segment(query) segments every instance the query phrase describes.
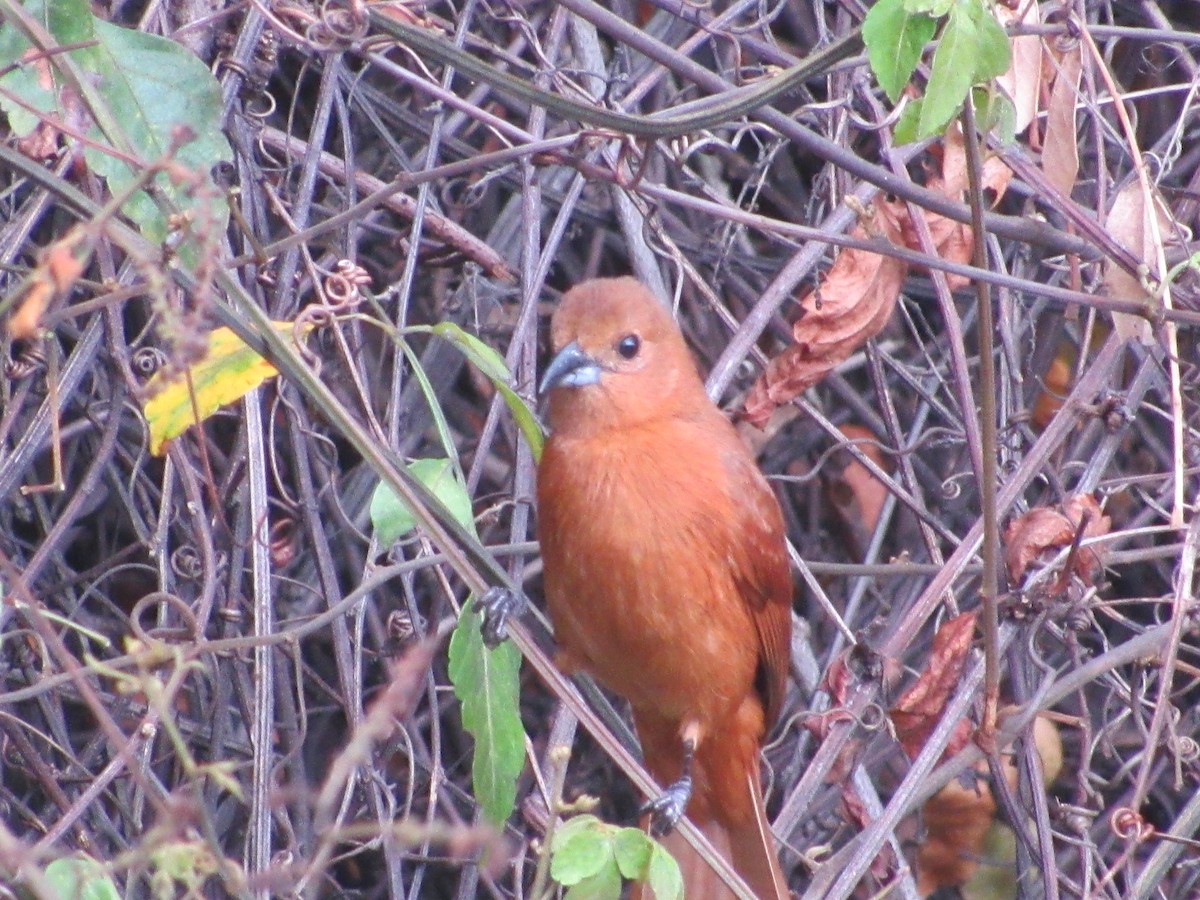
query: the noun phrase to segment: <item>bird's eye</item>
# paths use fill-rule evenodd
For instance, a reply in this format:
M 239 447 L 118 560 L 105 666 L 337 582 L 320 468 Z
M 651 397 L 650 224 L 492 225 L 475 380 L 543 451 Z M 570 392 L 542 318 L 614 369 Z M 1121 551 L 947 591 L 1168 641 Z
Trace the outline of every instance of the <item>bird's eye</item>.
M 616 346 L 616 350 L 624 359 L 629 360 L 633 359 L 638 353 L 640 349 L 640 338 L 635 334 L 628 334 L 619 340 Z

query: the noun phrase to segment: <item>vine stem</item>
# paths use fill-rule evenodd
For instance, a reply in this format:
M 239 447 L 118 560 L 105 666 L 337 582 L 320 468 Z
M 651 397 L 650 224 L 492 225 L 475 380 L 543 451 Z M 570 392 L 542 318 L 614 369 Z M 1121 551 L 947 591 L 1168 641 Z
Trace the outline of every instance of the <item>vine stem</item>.
M 985 661 L 984 716 L 978 739 L 982 748 L 990 754 L 995 745 L 999 699 L 998 576 L 999 524 L 996 517 L 997 473 L 997 418 L 994 352 L 994 324 L 989 283 L 976 279 L 974 283 L 978 305 L 979 383 L 979 406 L 981 449 L 981 513 L 983 526 L 981 596 L 983 611 L 982 625 Z M 987 260 L 983 215 L 982 162 L 972 95 L 968 90 L 963 109 L 962 120 L 969 186 L 968 204 L 971 212 L 973 266 L 985 269 Z

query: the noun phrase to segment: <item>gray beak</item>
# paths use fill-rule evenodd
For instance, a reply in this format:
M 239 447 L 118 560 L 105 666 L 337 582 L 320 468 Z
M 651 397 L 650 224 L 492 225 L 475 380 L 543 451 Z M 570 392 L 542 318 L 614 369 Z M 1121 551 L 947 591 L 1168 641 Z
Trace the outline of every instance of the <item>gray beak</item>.
M 601 375 L 600 365 L 591 357 L 583 351 L 577 342 L 571 342 L 555 356 L 546 370 L 539 386 L 539 393 L 545 395 L 549 390 L 559 387 L 580 387 L 598 383 Z

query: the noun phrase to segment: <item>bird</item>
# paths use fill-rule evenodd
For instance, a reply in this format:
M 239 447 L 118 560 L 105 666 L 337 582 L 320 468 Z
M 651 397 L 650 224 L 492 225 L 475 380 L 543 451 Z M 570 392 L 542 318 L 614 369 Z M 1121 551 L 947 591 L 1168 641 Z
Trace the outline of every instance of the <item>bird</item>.
M 687 898 L 720 899 L 736 895 L 673 828 L 684 811 L 760 898 L 790 897 L 764 806 L 759 760 L 761 746 L 784 701 L 790 656 L 792 588 L 784 521 L 776 496 L 734 426 L 708 395 L 685 339 L 666 306 L 634 277 L 588 279 L 565 292 L 551 319 L 552 356 L 538 391 L 546 397 L 549 433 L 538 468 L 537 509 L 546 603 L 558 646 L 556 663 L 567 675 L 583 671 L 628 701 L 647 768 L 667 789 L 645 807 L 648 823 L 680 864 Z M 648 896 L 648 888 L 635 885 L 635 897 Z

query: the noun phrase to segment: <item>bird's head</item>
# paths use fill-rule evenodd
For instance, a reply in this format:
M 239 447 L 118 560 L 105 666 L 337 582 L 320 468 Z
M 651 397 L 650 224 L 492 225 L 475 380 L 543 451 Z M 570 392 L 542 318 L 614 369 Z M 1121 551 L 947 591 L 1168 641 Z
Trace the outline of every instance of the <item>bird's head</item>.
M 561 435 L 581 436 L 685 414 L 707 398 L 682 334 L 667 310 L 644 286 L 631 277 L 588 280 L 566 292 L 552 318 L 551 335 L 555 355 L 543 376 L 539 391 L 549 397 L 550 429 Z

